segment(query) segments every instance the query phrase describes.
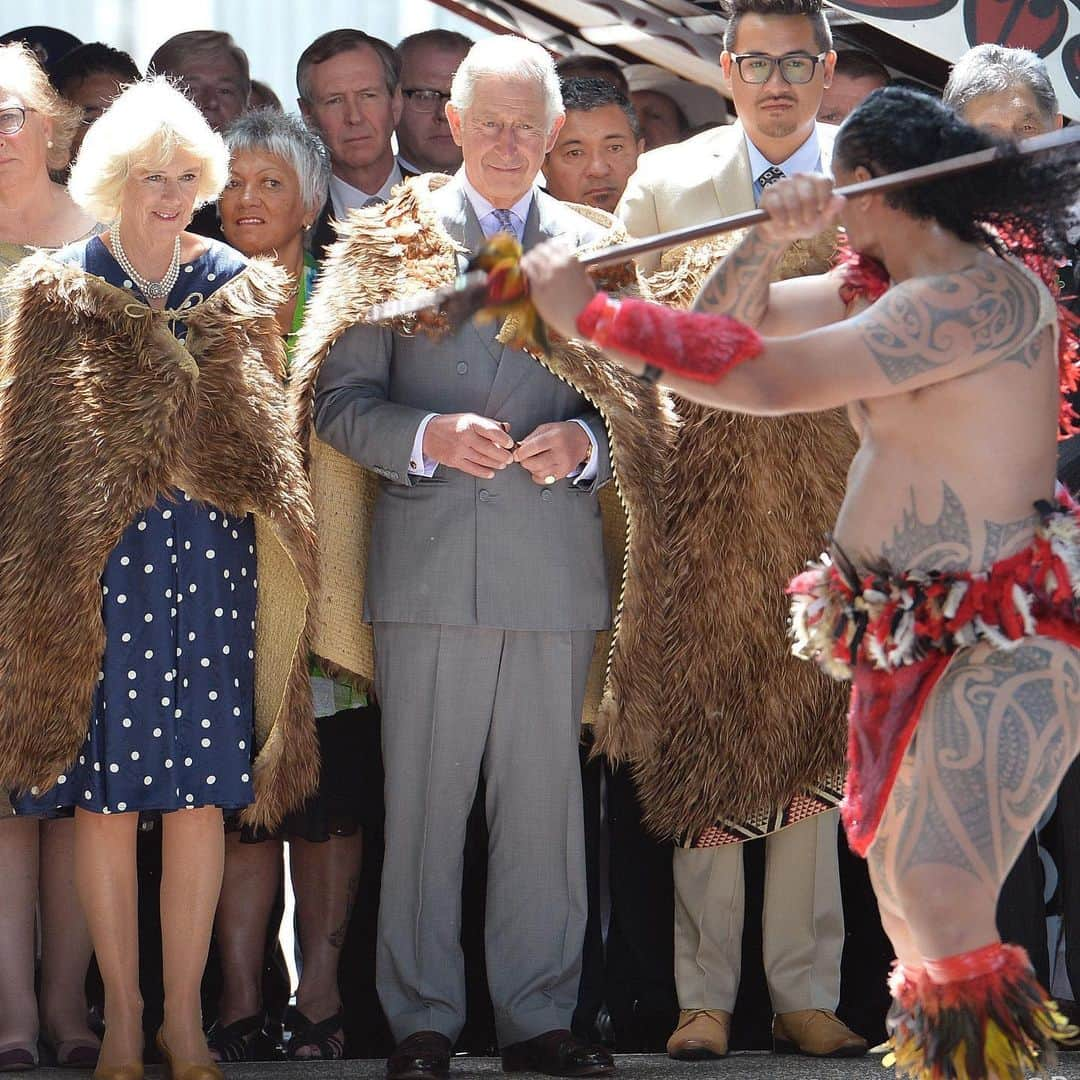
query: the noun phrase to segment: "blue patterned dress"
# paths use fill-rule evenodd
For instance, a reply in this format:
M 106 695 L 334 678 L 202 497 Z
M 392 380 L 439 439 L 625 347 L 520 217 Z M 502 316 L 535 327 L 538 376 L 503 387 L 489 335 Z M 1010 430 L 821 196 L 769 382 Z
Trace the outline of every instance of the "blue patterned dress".
M 77 806 L 95 812 L 167 811 L 211 805 L 237 810 L 252 802 L 253 662 L 256 579 L 255 536 L 251 515 L 236 520 L 175 490 L 133 521 L 108 559 L 102 578 L 102 615 L 107 637 L 88 736 L 76 762 L 50 791 L 13 798 L 16 813 L 51 816 Z M 242 256 L 225 245 L 212 241 L 206 253 L 183 267 L 166 306 L 176 310 L 205 298 L 245 267 Z M 96 237 L 58 252 L 57 258 L 138 294 L 101 240 Z M 182 339 L 186 328 L 178 322 L 173 331 Z

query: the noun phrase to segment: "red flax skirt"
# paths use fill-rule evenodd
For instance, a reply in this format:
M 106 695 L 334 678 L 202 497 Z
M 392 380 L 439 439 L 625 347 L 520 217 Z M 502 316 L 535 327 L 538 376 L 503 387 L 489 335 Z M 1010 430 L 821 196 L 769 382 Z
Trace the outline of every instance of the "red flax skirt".
M 859 574 L 825 554 L 789 583 L 795 655 L 816 662 L 829 676 L 853 681 L 849 715 L 848 772 L 841 812 L 851 849 L 864 856 L 873 842 L 901 762 L 928 697 L 956 651 L 983 641 L 1006 650 L 1031 637 L 1050 637 L 1080 648 L 1080 508 L 1059 493 L 1060 504 L 1038 503 L 1041 520 L 1028 547 L 980 572 L 951 573 L 915 571 Z

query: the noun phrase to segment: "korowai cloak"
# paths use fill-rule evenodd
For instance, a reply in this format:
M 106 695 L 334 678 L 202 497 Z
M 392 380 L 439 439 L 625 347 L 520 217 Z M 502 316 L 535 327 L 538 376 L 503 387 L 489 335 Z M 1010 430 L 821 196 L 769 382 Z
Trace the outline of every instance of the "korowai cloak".
M 639 726 L 640 713 L 610 712 L 597 725 L 597 747 L 613 759 L 632 762 L 647 826 L 657 834 L 706 847 L 761 836 L 837 804 L 842 793 L 846 744 L 845 691 L 793 657 L 788 632 L 787 581 L 820 551 L 839 508 L 857 439 L 842 411 L 766 418 L 716 411 L 675 396 L 679 423 L 665 476 L 667 512 L 663 547 L 667 555 L 656 591 L 663 655 L 646 666 L 660 670 L 662 691 L 650 724 Z M 666 252 L 659 270 L 639 283 L 646 298 L 687 308 L 712 269 L 744 234 L 733 233 Z M 830 234 L 790 247 L 778 271 L 779 279 L 821 273 L 829 267 L 836 239 Z
M 309 447 L 309 460 L 319 535 L 322 576 L 314 650 L 330 669 L 370 681 L 374 665 L 371 628 L 363 623 L 363 592 L 371 518 L 380 478 L 317 438 L 310 425 L 318 368 L 334 342 L 372 306 L 452 282 L 467 256 L 445 230 L 425 197 L 449 178 L 427 174 L 404 182 L 388 203 L 349 214 L 323 266 L 294 355 L 292 381 Z M 549 356 L 536 359 L 586 397 L 601 412 L 608 432 L 614 481 L 600 493 L 613 606 L 613 631 L 599 634 L 584 706 L 585 723 L 618 707 L 632 714 L 655 707 L 651 696 L 660 673 L 642 665 L 659 662 L 659 642 L 642 647 L 660 628 L 651 621 L 652 586 L 662 562 L 663 472 L 675 429 L 667 395 L 638 381 L 582 343 L 556 341 Z M 399 334 L 429 333 L 438 338 L 453 331 L 443 318 L 420 326 L 414 316 L 391 323 Z M 609 230 L 597 247 L 619 242 L 626 236 L 614 218 L 590 207 L 573 207 Z M 626 284 L 633 278 L 624 264 L 601 282 L 611 289 Z M 622 694 L 621 685 L 648 686 L 649 695 Z M 501 341 L 514 336 L 509 319 L 500 332 Z
M 255 641 L 255 801 L 242 815 L 246 823 L 272 827 L 317 787 L 319 763 L 307 669 L 311 601 L 317 590 L 317 549 L 308 484 L 298 443 L 295 414 L 283 386 L 283 344 L 273 316 L 285 293 L 284 271 L 258 259 L 205 300 L 175 312 L 154 312 L 126 292 L 80 270 L 33 254 L 9 271 L 4 284 L 11 308 L 0 345 L 0 788 L 46 790 L 77 756 L 90 726 L 93 697 L 104 648 L 100 580 L 108 555 L 134 517 L 177 488 L 234 516 L 255 515 L 258 589 Z M 178 341 L 169 326 L 178 317 L 187 325 L 186 343 Z

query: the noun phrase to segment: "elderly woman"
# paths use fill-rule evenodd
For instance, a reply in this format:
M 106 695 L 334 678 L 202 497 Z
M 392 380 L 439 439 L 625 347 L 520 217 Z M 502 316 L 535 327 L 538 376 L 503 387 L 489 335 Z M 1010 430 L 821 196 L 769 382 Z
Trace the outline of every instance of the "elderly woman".
M 0 1072 L 30 1068 L 37 1064 L 39 1039 L 61 1065 L 91 1067 L 97 1059 L 98 1040 L 88 1028 L 84 984 L 91 953 L 89 934 L 74 894 L 72 849 L 74 830 L 71 813 L 4 819 L 0 813 L 0 973 Z M 79 125 L 79 114 L 55 92 L 31 51 L 20 43 L 0 47 L 0 256 L 0 278 L 33 247 L 57 247 L 90 234 L 95 222 L 49 174 L 65 169 L 72 139 Z M 35 995 L 35 913 L 40 903 L 42 945 L 40 999 Z M 0 807 L 6 778 L 0 774 Z M 0 314 L 7 309 L 0 293 Z
M 299 813 L 289 816 L 280 836 L 254 837 L 248 829 L 227 834 L 225 874 L 215 931 L 223 966 L 223 992 L 219 1020 L 210 1033 L 211 1050 L 224 1061 L 257 1060 L 274 1054 L 261 993 L 267 926 L 281 877 L 283 837 L 290 841 L 290 866 L 296 901 L 303 966 L 294 1008 L 287 1015 L 290 1058 L 340 1058 L 344 1048 L 337 970 L 360 868 L 364 826 L 373 824 L 379 811 L 371 792 L 381 792 L 381 776 L 364 776 L 364 769 L 378 771 L 378 724 L 373 710 L 346 685 L 332 683 L 314 666 L 312 673 L 322 764 L 319 793 Z M 291 343 L 301 327 L 317 264 L 305 248 L 305 236 L 325 202 L 329 173 L 328 157 L 322 143 L 298 118 L 262 109 L 239 118 L 224 134 L 230 153 L 230 174 L 218 205 L 224 237 L 246 256 L 268 255 L 289 273 L 293 286 L 277 313 L 278 329 Z
M 282 349 L 273 314 L 286 292 L 282 272 L 184 230 L 195 207 L 215 199 L 227 177 L 227 150 L 193 105 L 161 77 L 127 88 L 90 130 L 71 174 L 71 194 L 110 229 L 49 259 L 28 259 L 10 273 L 12 313 L 0 360 L 7 377 L 0 392 L 0 552 L 17 551 L 20 559 L 0 559 L 0 773 L 23 791 L 16 812 L 75 806 L 75 877 L 104 983 L 106 1028 L 96 1075 L 101 1080 L 137 1080 L 143 1075 L 142 1006 L 139 990 L 135 839 L 140 811 L 162 818 L 161 910 L 165 1018 L 156 1038 L 172 1080 L 218 1079 L 201 1027 L 200 989 L 223 867 L 222 812 L 245 809 L 245 822 L 270 828 L 312 792 L 317 775 L 317 754 L 306 670 L 306 614 L 315 558 L 310 500 L 282 384 Z M 48 726 L 21 719 L 22 705 L 37 697 Z

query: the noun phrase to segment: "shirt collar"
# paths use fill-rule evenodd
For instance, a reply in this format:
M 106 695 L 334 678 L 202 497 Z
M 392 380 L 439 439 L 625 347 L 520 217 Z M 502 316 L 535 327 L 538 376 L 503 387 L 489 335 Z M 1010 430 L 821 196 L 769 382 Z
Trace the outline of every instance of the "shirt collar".
M 822 157 L 816 122 L 813 130 L 801 146 L 796 149 L 792 155 L 783 162 L 777 163 L 770 162 L 755 145 L 747 132 L 744 132 L 750 163 L 751 174 L 755 185 L 764 172 L 774 166 L 780 169 L 787 176 L 820 171 L 822 166 Z
M 330 180 L 330 194 L 335 215 L 340 219 L 350 210 L 363 207 L 366 202 L 373 197 L 385 201 L 389 200 L 392 188 L 402 182 L 402 172 L 396 160 L 385 182 L 377 192 L 369 193 L 351 185 L 332 173 Z
M 477 217 L 485 237 L 499 231 L 500 227 L 493 215 L 496 208 L 487 198 L 477 191 L 468 178 L 463 165 L 456 174 Z M 519 242 L 523 238 L 525 224 L 535 192 L 535 186 L 529 189 L 514 205 L 508 208 L 514 219 L 515 230 Z

